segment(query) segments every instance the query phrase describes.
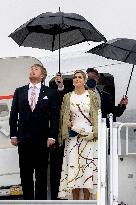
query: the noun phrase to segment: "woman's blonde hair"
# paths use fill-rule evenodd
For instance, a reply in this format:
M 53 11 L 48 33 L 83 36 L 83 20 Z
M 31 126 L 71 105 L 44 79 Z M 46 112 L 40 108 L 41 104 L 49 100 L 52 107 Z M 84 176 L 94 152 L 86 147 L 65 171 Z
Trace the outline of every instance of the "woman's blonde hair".
M 87 77 L 85 72 L 81 70 L 76 70 L 73 75 L 73 79 L 77 73 L 78 73 L 82 74 L 83 77 L 86 83 L 86 81 Z

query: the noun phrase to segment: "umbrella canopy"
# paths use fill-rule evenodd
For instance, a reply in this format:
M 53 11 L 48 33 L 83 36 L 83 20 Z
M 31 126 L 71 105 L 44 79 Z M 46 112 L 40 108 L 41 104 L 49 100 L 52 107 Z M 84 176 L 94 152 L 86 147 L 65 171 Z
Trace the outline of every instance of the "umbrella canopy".
M 121 38 L 117 38 L 106 42 L 106 43 L 101 44 L 95 47 L 88 51 L 90 53 L 99 55 L 107 58 L 124 62 L 129 63 L 135 65 L 136 65 L 136 40 L 132 39 Z
M 9 36 L 20 46 L 30 47 L 44 49 L 53 51 L 59 49 L 59 33 L 60 35 L 60 48 L 70 46 L 81 42 L 88 41 L 92 41 L 97 42 L 106 41 L 105 37 L 90 23 L 83 17 L 80 15 L 73 13 L 66 13 L 60 12 L 54 13 L 48 12 L 37 16 L 24 24 L 17 29 L 12 33 Z
M 35 48 L 44 49 L 53 51 L 59 49 L 63 47 L 67 47 L 72 45 L 86 41 L 92 41 L 97 42 L 106 41 L 106 38 L 90 23 L 83 17 L 80 15 L 73 13 L 68 13 L 58 12 L 56 13 L 48 12 L 40 15 L 30 20 L 21 26 L 8 36 L 10 37 L 20 46 L 30 47 Z M 60 60 L 60 56 L 59 54 L 59 58 Z
M 136 40 L 132 39 L 120 38 L 116 38 L 118 39 L 114 39 L 101 44 L 95 47 L 88 51 L 90 53 L 94 54 L 110 59 L 128 63 L 133 64 L 133 65 L 131 73 L 128 84 L 126 92 L 126 96 L 128 91 L 128 90 L 132 76 L 134 68 L 134 65 L 136 65 Z

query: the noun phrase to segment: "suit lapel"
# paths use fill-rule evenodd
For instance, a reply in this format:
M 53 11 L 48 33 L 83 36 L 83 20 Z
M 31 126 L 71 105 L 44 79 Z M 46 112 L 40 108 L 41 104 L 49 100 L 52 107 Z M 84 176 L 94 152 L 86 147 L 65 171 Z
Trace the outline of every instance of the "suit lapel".
M 45 96 L 46 94 L 47 96 L 47 90 L 45 86 L 43 85 L 42 84 L 40 91 L 37 103 L 36 102 L 36 106 L 34 110 L 37 109 L 42 101 L 42 100 Z
M 23 100 L 25 104 L 26 107 L 27 105 L 28 109 L 32 110 L 31 109 L 29 104 L 28 95 L 29 85 L 26 85 L 23 90 L 22 97 L 23 95 Z
M 39 95 L 37 105 L 40 101 L 41 102 L 42 99 L 45 95 L 45 86 L 41 86 L 40 92 Z
M 23 95 L 25 102 L 29 105 L 28 95 L 29 85 L 27 85 L 24 87 L 24 91 Z
M 98 92 L 101 98 L 102 93 L 101 95 L 101 93 L 99 89 L 98 88 L 97 86 L 96 89 Z

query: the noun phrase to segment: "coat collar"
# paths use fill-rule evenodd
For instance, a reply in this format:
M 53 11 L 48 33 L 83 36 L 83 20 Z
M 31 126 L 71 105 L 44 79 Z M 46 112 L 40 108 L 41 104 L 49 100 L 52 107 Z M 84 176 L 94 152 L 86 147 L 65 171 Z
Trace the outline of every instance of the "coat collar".
M 29 85 L 29 89 L 32 87 L 36 87 L 37 89 L 41 89 L 41 85 L 42 87 L 41 82 L 36 84 L 37 85 L 33 85 L 30 81 Z

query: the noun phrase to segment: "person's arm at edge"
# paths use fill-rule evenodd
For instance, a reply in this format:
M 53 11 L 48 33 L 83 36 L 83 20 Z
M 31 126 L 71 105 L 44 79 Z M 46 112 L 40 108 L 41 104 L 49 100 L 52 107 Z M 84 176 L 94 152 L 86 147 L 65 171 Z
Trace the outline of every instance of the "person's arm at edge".
M 11 144 L 17 146 L 18 142 L 18 132 L 17 128 L 18 124 L 17 126 L 18 120 L 18 89 L 16 89 L 14 93 L 12 104 L 11 108 L 9 121 L 10 129 L 10 134 Z

